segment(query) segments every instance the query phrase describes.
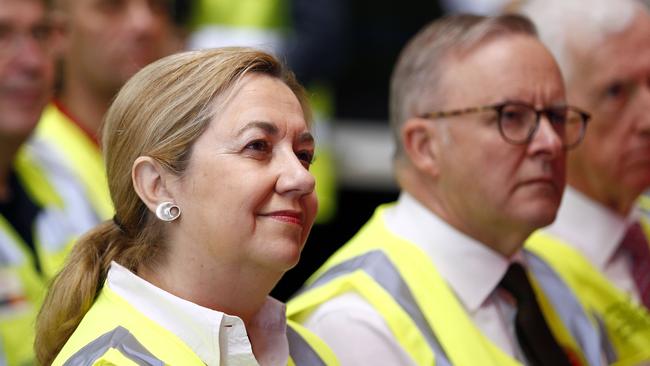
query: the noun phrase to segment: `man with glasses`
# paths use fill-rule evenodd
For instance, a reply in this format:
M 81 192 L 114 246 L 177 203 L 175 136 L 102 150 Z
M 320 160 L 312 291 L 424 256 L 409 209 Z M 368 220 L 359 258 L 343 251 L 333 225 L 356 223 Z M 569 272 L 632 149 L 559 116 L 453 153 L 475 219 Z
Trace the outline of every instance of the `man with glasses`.
M 55 163 L 57 152 L 40 138 L 30 137 L 51 94 L 54 70 L 52 29 L 44 0 L 0 0 L 0 365 L 31 365 L 35 363 L 33 351 L 34 322 L 48 283 L 61 266 L 65 255 L 76 238 L 99 221 L 82 194 L 83 188 L 77 185 L 73 177 L 65 168 Z
M 523 9 L 537 24 L 541 38 L 556 57 L 566 81 L 568 101 L 588 111 L 593 117 L 583 143 L 567 155 L 567 185 L 556 222 L 532 236 L 527 244 L 530 249 L 540 254 L 571 282 L 575 284 L 576 295 L 596 304 L 597 319 L 608 331 L 609 337 L 617 347 L 611 351 L 610 361 L 616 361 L 618 356 L 645 349 L 641 357 L 650 357 L 650 316 L 645 309 L 650 308 L 650 251 L 648 243 L 650 206 L 642 195 L 650 186 L 650 14 L 643 4 L 634 0 L 586 0 L 582 1 L 545 0 L 531 2 Z
M 570 290 L 540 258 L 521 249 L 526 238 L 535 230 L 554 221 L 565 184 L 565 151 L 579 144 L 590 115 L 566 103 L 562 78 L 553 57 L 537 39 L 534 26 L 523 16 L 486 17 L 459 15 L 437 20 L 421 30 L 402 52 L 392 75 L 390 109 L 396 147 L 394 166 L 402 192 L 397 203 L 380 206 L 365 227 L 324 265 L 288 305 L 288 314 L 318 334 L 331 346 L 343 365 L 551 365 L 600 364 L 602 341 L 598 330 Z

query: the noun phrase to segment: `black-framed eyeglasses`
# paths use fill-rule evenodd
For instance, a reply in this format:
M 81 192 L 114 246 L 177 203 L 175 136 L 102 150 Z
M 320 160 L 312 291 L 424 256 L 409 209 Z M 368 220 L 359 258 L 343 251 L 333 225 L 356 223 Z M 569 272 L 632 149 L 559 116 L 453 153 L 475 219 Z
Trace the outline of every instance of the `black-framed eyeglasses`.
M 434 119 L 490 111 L 497 111 L 498 125 L 501 136 L 508 142 L 512 144 L 526 144 L 530 142 L 539 127 L 541 116 L 545 115 L 560 139 L 565 149 L 570 149 L 578 145 L 584 136 L 590 115 L 576 107 L 568 106 L 559 106 L 540 109 L 536 109 L 531 105 L 521 102 L 507 102 L 499 104 L 446 111 L 433 112 L 422 114 L 419 118 Z

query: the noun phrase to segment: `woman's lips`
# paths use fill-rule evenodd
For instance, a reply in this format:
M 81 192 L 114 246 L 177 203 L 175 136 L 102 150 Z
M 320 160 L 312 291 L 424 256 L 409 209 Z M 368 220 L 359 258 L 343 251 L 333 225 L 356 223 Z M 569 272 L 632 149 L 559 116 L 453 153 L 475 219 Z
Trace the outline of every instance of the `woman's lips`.
M 265 213 L 260 216 L 268 217 L 280 221 L 302 226 L 303 220 L 303 215 L 300 211 L 286 210 L 282 210 L 280 211 L 276 211 Z

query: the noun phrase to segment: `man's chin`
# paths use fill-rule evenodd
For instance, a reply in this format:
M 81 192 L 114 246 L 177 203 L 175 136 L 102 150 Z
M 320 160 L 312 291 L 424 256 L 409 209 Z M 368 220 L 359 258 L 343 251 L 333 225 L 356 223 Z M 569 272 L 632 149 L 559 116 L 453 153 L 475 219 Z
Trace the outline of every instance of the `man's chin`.
M 531 226 L 534 229 L 539 229 L 551 225 L 555 220 L 559 206 L 559 199 L 558 201 L 546 202 L 529 208 L 527 213 L 524 213 L 526 220 Z

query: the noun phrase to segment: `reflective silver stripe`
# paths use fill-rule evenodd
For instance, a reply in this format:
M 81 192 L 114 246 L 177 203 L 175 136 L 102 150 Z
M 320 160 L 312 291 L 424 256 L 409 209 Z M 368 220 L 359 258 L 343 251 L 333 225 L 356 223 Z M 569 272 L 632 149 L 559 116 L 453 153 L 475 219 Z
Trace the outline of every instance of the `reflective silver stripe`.
M 391 295 L 391 296 L 403 309 L 409 315 L 423 335 L 433 352 L 437 366 L 449 366 L 450 364 L 446 355 L 421 310 L 417 305 L 409 288 L 399 272 L 389 258 L 381 250 L 374 250 L 353 258 L 339 264 L 331 268 L 308 287 L 300 291 L 296 296 L 304 292 L 324 284 L 336 278 L 353 272 L 357 270 L 362 270 L 372 278 Z
M 125 328 L 119 326 L 113 330 L 104 334 L 82 348 L 65 362 L 63 366 L 74 366 L 91 365 L 111 348 L 117 349 L 126 357 L 137 364 L 143 366 L 164 366 L 164 362 L 158 359 L 139 343 L 135 337 Z
M 301 335 L 288 325 L 286 331 L 289 347 L 289 352 L 291 357 L 296 365 L 297 366 L 325 366 L 326 364 L 309 344 Z
M 4 225 L 0 224 L 0 266 L 4 267 L 15 266 L 21 265 L 26 260 L 25 256 L 22 251 L 18 248 L 24 244 L 18 242 L 7 232 L 5 232 Z M 0 220 L 3 220 L 10 227 L 8 223 L 4 218 L 5 217 L 0 217 Z
M 595 314 L 591 314 L 596 318 L 599 329 L 602 336 L 601 347 L 604 353 L 608 364 L 612 364 L 616 362 L 618 358 L 617 354 L 611 341 L 608 336 L 608 334 L 603 320 L 600 315 L 593 313 Z
M 588 364 L 593 365 L 597 365 L 601 363 L 601 359 L 600 348 L 605 340 L 600 338 L 600 333 L 589 319 L 571 291 L 550 266 L 530 251 L 524 251 L 529 269 L 533 273 L 535 278 L 543 289 L 544 293 L 553 305 L 554 309 L 575 340 L 582 351 Z
M 7 366 L 8 362 L 6 358 L 6 355 L 1 341 L 0 343 L 0 366 Z
M 43 246 L 47 251 L 55 253 L 63 249 L 71 239 L 75 239 L 99 223 L 100 221 L 89 202 L 82 185 L 78 182 L 70 168 L 61 162 L 65 160 L 61 153 L 54 148 L 46 141 L 34 135 L 25 146 L 26 152 L 30 157 L 31 164 L 37 164 L 41 169 L 59 197 L 63 200 L 64 206 L 63 208 L 49 206 L 37 217 L 36 226 L 39 244 Z

